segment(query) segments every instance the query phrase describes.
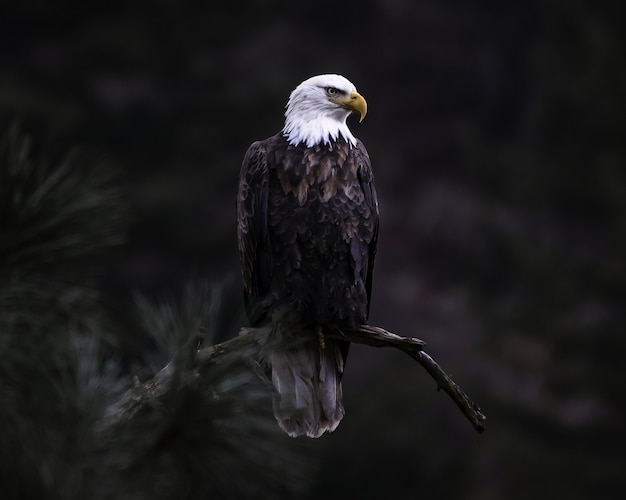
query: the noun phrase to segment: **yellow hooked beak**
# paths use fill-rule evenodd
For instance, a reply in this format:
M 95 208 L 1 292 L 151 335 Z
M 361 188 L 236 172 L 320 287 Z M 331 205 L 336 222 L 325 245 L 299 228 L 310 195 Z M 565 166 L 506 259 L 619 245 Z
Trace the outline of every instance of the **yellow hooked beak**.
M 346 98 L 328 99 L 332 102 L 344 108 L 353 112 L 359 113 L 360 117 L 360 122 L 364 119 L 367 113 L 367 103 L 365 99 L 357 92 L 353 92 Z

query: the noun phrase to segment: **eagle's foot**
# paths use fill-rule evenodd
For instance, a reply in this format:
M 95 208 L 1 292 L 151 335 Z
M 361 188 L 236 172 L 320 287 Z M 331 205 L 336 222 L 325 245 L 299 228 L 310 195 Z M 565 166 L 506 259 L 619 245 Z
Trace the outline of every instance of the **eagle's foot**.
M 317 325 L 317 332 L 319 343 L 321 349 L 324 350 L 326 346 L 325 342 L 325 338 L 321 325 Z

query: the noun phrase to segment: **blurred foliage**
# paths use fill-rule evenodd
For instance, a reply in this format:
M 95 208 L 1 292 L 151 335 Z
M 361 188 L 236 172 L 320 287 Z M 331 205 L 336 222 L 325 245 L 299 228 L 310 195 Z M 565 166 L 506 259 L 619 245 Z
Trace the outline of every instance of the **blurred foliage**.
M 340 72 L 352 80 L 369 101 L 368 120 L 350 127 L 368 146 L 376 176 L 382 215 L 371 320 L 398 333 L 422 337 L 442 365 L 480 403 L 488 417 L 488 431 L 477 441 L 455 408 L 431 388 L 411 361 L 379 350 L 352 349 L 345 380 L 347 418 L 311 455 L 321 466 L 311 478 L 310 498 L 412 498 L 417 494 L 431 498 L 622 498 L 626 493 L 621 471 L 626 465 L 620 450 L 626 445 L 620 352 L 624 351 L 626 256 L 626 43 L 619 2 L 514 1 L 495 5 L 479 1 L 394 0 L 336 3 L 247 0 L 226 5 L 154 2 L 148 11 L 141 2 L 111 2 L 97 7 L 62 8 L 63 3 L 23 2 L 3 9 L 0 19 L 0 115 L 20 119 L 32 130 L 50 130 L 56 141 L 93 144 L 112 153 L 128 184 L 128 240 L 108 265 L 104 245 L 90 254 L 89 293 L 47 293 L 48 286 L 24 291 L 47 318 L 51 299 L 70 311 L 90 310 L 93 289 L 126 327 L 104 334 L 107 355 L 115 353 L 133 370 L 159 365 L 178 344 L 180 337 L 149 337 L 134 323 L 133 289 L 152 297 L 170 289 L 175 303 L 182 303 L 186 284 L 194 274 L 236 284 L 238 276 L 233 206 L 239 165 L 248 144 L 280 130 L 286 96 L 302 79 L 320 72 Z M 240 301 L 225 292 L 214 332 L 220 339 L 231 334 L 242 320 Z M 104 220 L 99 218 L 82 241 L 109 241 Z M 164 301 L 162 325 L 181 325 L 176 307 Z M 101 325 L 97 315 L 86 312 L 78 324 Z M 62 357 L 68 350 L 43 344 L 41 350 Z M 13 290 L 0 300 L 27 305 Z M 64 270 L 63 262 L 65 238 L 54 240 Z M 17 246 L 1 241 L 3 251 Z M 225 479 L 239 478 L 222 470 Z
M 124 241 L 127 207 L 114 168 L 83 155 L 70 154 L 50 163 L 46 151 L 34 158 L 28 137 L 15 125 L 2 132 L 0 143 L 0 174 L 3 205 L 0 214 L 0 353 L 3 361 L 0 366 L 0 480 L 3 498 L 153 498 L 293 498 L 308 487 L 315 464 L 308 443 L 289 440 L 276 425 L 267 391 L 246 366 L 220 365 L 208 371 L 207 375 L 190 385 L 179 382 L 192 370 L 193 354 L 199 341 L 214 342 L 219 304 L 218 288 L 199 279 L 190 285 L 181 301 L 164 300 L 156 305 L 139 296 L 138 317 L 154 347 L 143 354 L 145 366 L 154 372 L 169 362 L 178 375 L 160 398 L 129 423 L 124 421 L 113 429 L 101 429 L 100 421 L 130 385 L 130 375 L 115 356 L 115 337 L 121 334 L 96 285 L 107 254 Z M 246 481 L 226 480 L 232 475 Z

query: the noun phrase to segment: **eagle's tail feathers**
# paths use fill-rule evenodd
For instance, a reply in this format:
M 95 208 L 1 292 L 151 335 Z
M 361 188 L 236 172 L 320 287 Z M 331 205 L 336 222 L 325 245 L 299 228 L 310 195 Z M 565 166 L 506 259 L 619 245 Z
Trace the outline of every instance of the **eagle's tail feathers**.
M 273 401 L 274 413 L 280 427 L 289 435 L 293 437 L 304 435 L 315 438 L 319 437 L 325 432 L 331 432 L 336 429 L 344 414 L 341 380 L 344 362 L 339 342 L 328 339 L 322 349 L 314 333 L 305 341 L 287 346 L 278 341 L 266 356 L 272 371 L 272 380 L 275 390 Z

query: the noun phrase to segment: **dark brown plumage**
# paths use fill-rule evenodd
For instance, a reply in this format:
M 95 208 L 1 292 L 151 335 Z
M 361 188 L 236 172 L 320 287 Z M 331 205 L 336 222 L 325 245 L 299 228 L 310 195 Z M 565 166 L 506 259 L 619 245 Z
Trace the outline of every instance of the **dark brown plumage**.
M 293 145 L 284 132 L 251 145 L 243 161 L 237 201 L 238 235 L 246 309 L 251 325 L 257 327 L 267 326 L 272 329 L 271 341 L 264 349 L 265 358 L 271 368 L 275 388 L 274 409 L 279 424 L 288 434 L 316 437 L 335 428 L 343 416 L 341 380 L 348 342 L 325 339 L 324 332 L 340 332 L 342 328 L 365 323 L 368 317 L 378 230 L 378 207 L 369 157 L 362 143 L 356 140 L 354 145 L 343 137 L 309 146 L 302 142 Z

